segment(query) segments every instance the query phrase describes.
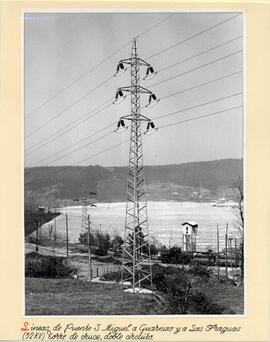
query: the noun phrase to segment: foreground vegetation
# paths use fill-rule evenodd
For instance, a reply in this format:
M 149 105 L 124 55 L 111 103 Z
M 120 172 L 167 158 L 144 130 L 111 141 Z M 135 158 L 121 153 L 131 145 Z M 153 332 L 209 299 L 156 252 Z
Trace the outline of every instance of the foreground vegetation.
M 119 285 L 91 283 L 85 281 L 66 279 L 53 279 L 31 278 L 26 278 L 25 289 L 26 287 L 26 315 L 138 315 L 157 314 L 159 310 L 157 302 L 151 295 L 135 294 L 127 293 L 122 291 Z
M 215 275 L 206 267 L 197 264 L 184 268 L 169 266 L 153 265 L 153 282 L 155 294 L 134 294 L 123 292 L 118 282 L 121 278 L 120 271 L 109 272 L 101 278 L 109 281 L 115 280 L 115 284 L 93 283 L 86 282 L 86 278 L 71 279 L 77 272 L 80 265 L 77 260 L 77 270 L 71 261 L 61 257 L 41 256 L 36 253 L 31 253 L 26 256 L 26 280 L 25 284 L 26 294 L 26 314 L 37 315 L 94 315 L 99 314 L 110 315 L 133 314 L 137 315 L 158 314 L 239 314 L 243 313 L 243 288 L 235 285 L 231 280 L 228 284 L 221 276 L 219 284 Z M 146 282 L 142 287 L 150 287 Z

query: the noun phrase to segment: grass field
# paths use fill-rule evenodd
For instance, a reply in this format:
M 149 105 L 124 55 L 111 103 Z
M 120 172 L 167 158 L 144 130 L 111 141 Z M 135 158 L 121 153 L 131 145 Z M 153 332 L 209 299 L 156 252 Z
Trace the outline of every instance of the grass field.
M 210 287 L 204 284 L 203 284 L 197 289 L 213 300 L 214 302 L 222 307 L 226 308 L 226 314 L 244 314 L 244 291 L 243 287 L 229 286 L 222 284 Z
M 59 279 L 25 278 L 26 297 L 25 300 L 26 305 L 25 312 L 26 315 L 144 315 L 157 314 L 156 301 L 148 294 L 131 294 L 122 291 L 120 285 L 96 283 L 89 284 L 88 282 L 84 281 L 68 279 Z
M 25 278 L 26 296 L 25 300 L 26 304 L 25 313 L 27 315 L 152 315 L 165 314 L 164 307 L 154 298 L 148 294 L 131 294 L 122 291 L 119 284 L 90 283 L 85 281 L 69 279 L 54 279 L 32 278 Z M 194 288 L 205 294 L 211 301 L 224 309 L 223 314 L 244 314 L 244 304 L 243 287 L 239 287 L 222 284 L 209 286 L 202 283 Z

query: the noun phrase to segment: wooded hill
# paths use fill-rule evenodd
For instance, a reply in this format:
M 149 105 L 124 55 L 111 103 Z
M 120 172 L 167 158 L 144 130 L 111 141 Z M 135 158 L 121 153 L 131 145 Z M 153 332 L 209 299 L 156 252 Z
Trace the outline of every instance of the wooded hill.
M 96 192 L 98 201 L 110 202 L 119 201 L 124 201 L 126 197 L 126 187 L 127 167 L 102 167 L 98 165 L 91 166 L 71 166 L 43 167 L 25 168 L 25 192 L 36 198 L 50 199 L 71 200 L 81 195 L 84 190 Z M 224 159 L 204 162 L 195 162 L 182 164 L 170 165 L 145 166 L 145 177 L 147 186 L 148 200 L 168 200 L 175 199 L 172 195 L 178 194 L 183 200 L 187 196 L 189 198 L 191 193 L 196 189 L 209 189 L 208 193 L 218 197 L 217 190 L 221 188 L 231 188 L 233 181 L 237 178 L 242 178 L 243 170 L 243 160 L 239 159 Z

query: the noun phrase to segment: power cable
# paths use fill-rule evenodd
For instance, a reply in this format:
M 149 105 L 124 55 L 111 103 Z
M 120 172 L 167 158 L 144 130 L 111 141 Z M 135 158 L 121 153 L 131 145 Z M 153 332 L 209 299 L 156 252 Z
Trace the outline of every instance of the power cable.
M 37 164 L 41 163 L 49 158 L 49 159 L 58 154 L 65 151 L 70 148 L 75 146 L 84 141 L 94 136 L 108 128 L 111 127 L 117 123 L 117 120 L 109 125 L 97 131 L 89 136 L 86 137 L 81 139 L 75 143 L 63 149 L 56 152 L 52 155 L 37 162 Z
M 238 74 L 242 72 L 242 70 L 217 78 L 218 79 L 216 79 L 205 82 L 202 83 L 186 89 L 184 89 L 178 92 L 164 96 L 165 97 L 160 98 L 160 100 L 168 98 L 185 92 L 210 84 L 220 80 L 225 79 L 234 75 Z M 33 152 L 34 152 L 44 146 L 48 143 L 57 139 L 63 135 L 68 131 L 74 127 L 73 125 L 72 127 L 67 130 L 60 135 L 57 136 L 45 143 L 39 146 L 34 150 L 31 151 L 26 154 L 27 155 Z M 95 112 L 91 117 L 87 118 L 87 120 L 98 113 L 99 112 Z M 77 122 L 76 126 L 82 123 L 82 122 L 78 123 Z M 106 109 L 104 108 L 99 111 Z
M 192 56 L 187 59 L 183 60 L 172 65 L 166 67 L 160 70 L 159 72 L 167 69 L 175 65 L 183 62 L 187 60 L 195 57 L 210 50 L 214 49 L 234 40 L 240 38 L 238 37 L 235 38 L 229 41 L 219 45 L 213 48 L 207 50 L 199 54 Z M 221 58 L 205 64 L 192 69 L 187 71 L 184 73 L 178 75 L 173 77 L 179 77 L 183 75 L 198 69 L 202 67 L 206 66 L 212 63 L 214 63 L 223 59 L 231 56 L 234 54 L 239 53 L 237 52 L 234 53 Z M 156 84 L 152 85 L 152 87 L 158 84 L 157 82 Z M 239 50 L 240 53 L 243 50 Z M 53 133 L 54 136 L 57 133 Z M 165 81 L 161 81 L 161 82 L 165 82 L 166 80 Z M 85 114 L 88 115 L 89 113 Z M 60 130 L 56 131 L 59 132 Z M 78 119 L 74 120 L 77 121 L 77 120 Z M 47 141 L 47 138 L 46 139 Z
M 89 74 L 95 70 L 104 63 L 111 58 L 120 51 L 126 47 L 131 43 L 133 39 L 130 39 L 129 41 L 116 50 L 111 54 L 93 67 L 89 70 L 82 74 L 77 78 L 55 93 L 55 94 L 48 98 L 46 100 L 26 114 L 26 116 L 30 115 L 34 112 L 38 110 L 45 105 L 62 93 L 66 90 L 71 87 L 79 81 L 88 74 Z M 166 21 L 176 14 L 174 13 L 147 29 L 138 35 L 137 36 L 138 38 L 142 36 L 158 26 Z
M 46 125 L 52 120 L 53 120 L 62 114 L 63 112 L 71 107 L 77 103 L 83 98 L 88 95 L 102 85 L 112 78 L 114 76 L 111 76 L 93 89 L 88 93 L 60 112 L 53 118 L 49 120 L 42 125 L 38 128 L 29 133 L 30 134 L 26 136 L 26 138 L 40 129 Z M 183 62 L 189 59 L 193 58 L 206 52 L 211 50 L 228 43 L 234 40 L 240 38 L 238 37 L 235 38 L 227 42 L 221 44 L 215 47 L 209 49 L 199 54 L 192 56 L 187 59 L 183 60 L 160 70 L 161 71 Z M 222 58 L 203 65 L 192 69 L 186 72 L 179 75 L 173 76 L 175 77 L 179 77 L 185 74 L 193 71 L 210 64 L 231 56 L 232 55 L 228 55 Z M 171 79 L 167 79 L 167 80 L 162 81 L 151 86 L 155 86 L 159 84 L 167 81 Z M 55 136 L 56 132 L 52 134 Z M 167 19 L 171 17 L 170 15 Z M 242 51 L 241 49 L 239 52 Z M 56 131 L 59 132 L 60 130 Z M 46 140 L 49 138 L 44 139 Z
M 159 129 L 176 125 L 188 122 L 213 116 L 233 110 L 238 109 L 244 107 L 241 105 L 233 107 L 224 110 L 218 111 L 211 113 L 195 117 L 187 119 L 173 123 L 164 125 L 159 127 Z
M 115 132 L 113 131 L 111 131 L 106 134 L 92 141 L 91 141 L 84 145 L 76 149 L 61 156 L 49 162 L 46 166 L 48 166 L 57 161 L 64 158 L 65 157 L 80 150 L 85 147 L 90 145 L 96 142 L 105 138 L 111 134 Z M 45 166 L 44 164 L 43 166 Z
M 208 105 L 219 101 L 227 99 L 241 95 L 242 95 L 242 92 L 237 92 L 239 93 L 236 93 L 213 100 L 196 105 L 195 106 L 189 107 L 179 110 L 165 114 L 163 114 L 152 119 L 153 120 L 158 120 L 164 117 L 172 116 L 173 115 L 183 112 L 193 109 L 198 108 L 202 106 Z
M 49 177 L 57 173 L 62 172 L 67 169 L 71 167 L 78 166 L 79 164 L 84 162 L 97 156 L 113 149 L 124 144 L 130 140 L 128 139 L 118 144 L 111 146 L 111 147 L 101 151 L 95 154 L 90 156 L 90 157 L 85 158 L 76 163 L 57 170 L 49 174 L 47 177 Z M 27 185 L 33 183 L 33 181 L 29 181 L 31 182 L 26 182 L 25 185 Z M 43 179 L 42 177 L 37 180 L 42 179 Z M 35 181 L 37 181 L 36 179 Z
M 55 140 L 62 136 L 69 131 L 74 128 L 93 117 L 102 111 L 106 109 L 112 105 L 111 100 L 112 99 L 108 100 L 110 101 L 104 102 L 108 104 L 104 107 L 93 113 L 93 110 L 83 115 L 84 119 L 80 121 L 77 119 L 70 124 L 68 124 L 65 128 L 70 127 L 63 132 L 62 133 L 63 129 L 64 128 L 62 128 L 54 133 L 50 136 L 42 140 L 37 144 L 31 147 L 30 150 L 32 151 L 27 151 L 27 153 L 25 153 L 25 157 L 26 156 L 36 151 L 42 147 Z M 58 132 L 62 132 L 61 134 L 55 136 L 55 134 Z M 51 139 L 47 140 L 51 137 L 53 138 Z M 102 107 L 100 106 L 95 109 Z M 89 116 L 92 112 L 93 114 Z M 104 104 L 101 105 L 104 106 Z M 35 148 L 34 149 L 34 150 L 31 149 Z M 45 141 L 44 143 L 42 142 Z M 39 144 L 42 143 L 41 145 Z
M 91 94 L 97 89 L 106 83 L 111 79 L 114 77 L 112 76 L 111 76 L 102 82 L 97 86 L 90 91 L 85 94 L 78 99 L 74 102 L 56 114 L 55 116 L 48 120 L 40 126 L 35 129 L 29 133 L 25 136 L 25 139 L 29 138 L 30 136 L 38 131 L 52 121 L 53 121 L 60 116 L 67 110 L 74 106 L 74 105 L 78 103 L 83 99 L 87 97 Z
M 242 94 L 242 92 L 241 92 L 229 95 L 210 101 L 199 104 L 191 107 L 185 108 L 184 109 L 172 112 L 153 118 L 153 120 L 157 120 L 161 118 L 170 116 L 183 112 L 203 106 L 214 103 L 219 101 L 237 96 Z M 116 122 L 114 122 L 109 125 L 101 129 L 89 136 L 80 140 L 77 142 L 59 151 L 48 157 L 43 159 L 37 163 L 37 164 L 41 163 L 46 160 L 51 158 L 56 155 L 67 150 L 92 137 L 108 128 L 112 127 Z M 71 154 L 87 146 L 92 144 L 97 141 L 102 139 L 108 135 L 114 132 L 115 131 L 112 131 L 105 135 L 80 147 L 74 151 L 72 151 L 56 159 L 55 159 L 45 166 L 51 165 L 50 164 L 61 159 L 66 156 Z M 39 166 L 41 165 L 36 165 Z
M 210 27 L 195 34 L 183 40 L 168 47 L 159 51 L 152 55 L 147 58 L 148 59 L 150 59 L 161 54 L 166 51 L 180 45 L 181 44 L 190 40 L 200 35 L 213 29 L 214 28 L 219 26 L 231 20 L 240 15 L 242 14 L 240 13 L 238 13 L 238 14 L 234 16 L 220 22 L 214 25 L 210 26 Z
M 201 83 L 186 89 L 179 91 L 178 92 L 167 95 L 159 99 L 161 100 L 177 95 L 191 90 L 196 89 L 209 84 L 225 79 L 238 74 L 242 73 L 242 70 L 240 70 L 221 77 L 217 78 L 216 79 Z
M 215 46 L 203 51 L 191 56 L 177 62 L 166 67 L 162 68 L 157 71 L 157 73 L 159 73 L 163 71 L 167 70 L 175 66 L 188 61 L 192 59 L 202 55 L 219 48 L 228 44 L 240 38 L 242 38 L 242 36 L 240 35 L 221 44 Z
M 212 64 L 230 57 L 239 53 L 243 51 L 241 50 L 239 50 L 235 52 L 227 55 L 221 58 L 219 58 L 215 60 L 199 66 L 193 68 L 182 73 L 176 75 L 169 78 L 156 83 L 149 86 L 149 88 L 154 87 L 163 83 L 171 80 L 182 76 L 187 74 L 196 70 L 198 70 L 204 67 Z
M 140 38 L 143 35 L 147 33 L 158 26 L 166 21 L 175 15 L 177 13 L 174 13 L 170 15 L 166 17 L 166 18 L 155 24 L 138 35 L 137 34 L 136 38 Z
M 36 107 L 26 114 L 27 116 L 31 114 L 42 107 L 53 99 L 55 98 L 69 88 L 79 81 L 88 74 L 89 74 L 92 72 L 116 54 L 121 50 L 127 46 L 133 41 L 131 40 L 129 40 L 129 41 L 118 49 L 114 51 L 114 52 L 97 64 L 92 68 L 84 73 L 76 79 L 60 90 L 52 96 L 47 99 L 42 103 L 38 106 Z
M 159 129 L 161 129 L 172 126 L 201 119 L 209 117 L 223 113 L 233 110 L 238 109 L 244 107 L 241 105 L 237 106 L 207 114 L 183 120 L 173 123 L 164 125 L 159 127 Z M 111 147 L 101 151 L 89 157 L 85 158 L 74 164 L 57 170 L 56 171 L 49 174 L 48 177 L 49 177 L 57 173 L 62 172 L 67 169 L 74 166 L 93 158 L 101 154 L 111 150 L 115 148 L 124 144 L 130 140 L 128 139 L 124 141 Z M 31 182 L 26 182 L 25 185 L 33 183 L 33 181 Z

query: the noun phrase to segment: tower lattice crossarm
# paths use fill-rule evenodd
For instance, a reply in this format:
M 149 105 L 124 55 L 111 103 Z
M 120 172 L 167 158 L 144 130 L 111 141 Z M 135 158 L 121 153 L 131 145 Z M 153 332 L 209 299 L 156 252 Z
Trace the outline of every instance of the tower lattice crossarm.
M 140 66 L 146 66 L 148 73 L 150 68 L 154 72 L 152 67 L 146 62 L 139 58 L 137 52 L 136 39 L 133 39 L 131 58 L 121 60 L 118 65 L 117 70 L 123 69 L 124 64 L 130 65 L 130 72 L 131 86 L 118 88 L 116 95 L 116 101 L 119 97 L 123 97 L 125 92 L 129 92 L 131 96 L 131 111 L 130 115 L 120 117 L 118 128 L 125 125 L 124 120 L 130 121 L 130 138 L 129 163 L 127 185 L 127 194 L 125 220 L 124 239 L 122 261 L 122 275 L 121 279 L 122 287 L 127 282 L 132 283 L 133 293 L 139 291 L 142 287 L 148 283 L 152 287 L 152 272 L 149 230 L 148 223 L 147 204 L 145 190 L 145 184 L 143 158 L 142 123 L 147 122 L 147 131 L 154 128 L 153 122 L 148 118 L 140 113 L 140 100 L 141 94 L 149 94 L 149 102 L 156 99 L 155 94 L 140 85 Z

